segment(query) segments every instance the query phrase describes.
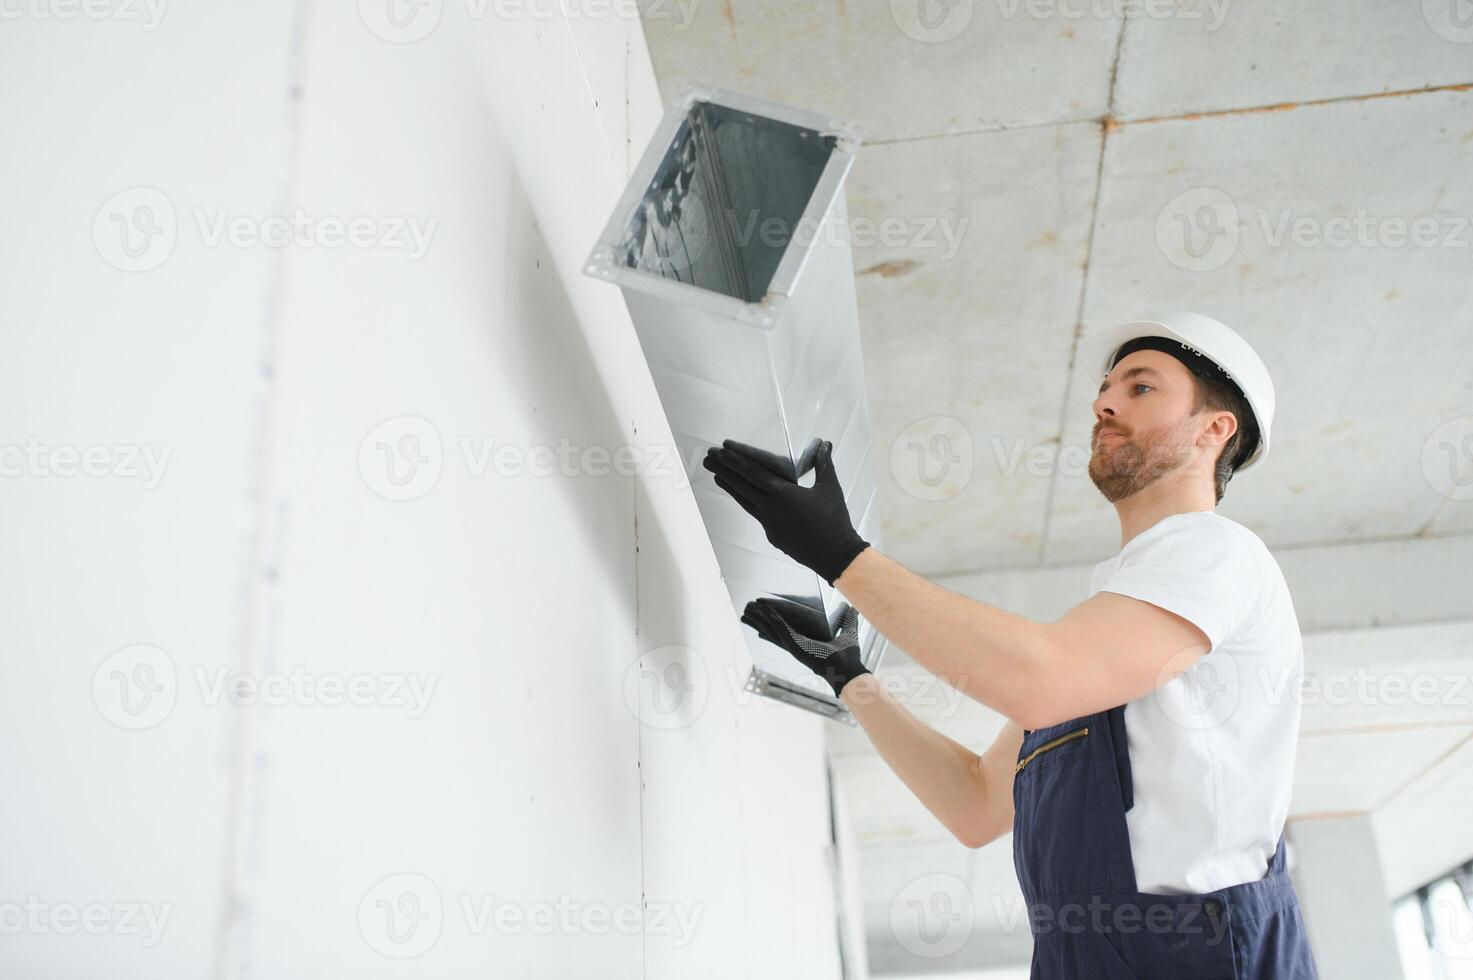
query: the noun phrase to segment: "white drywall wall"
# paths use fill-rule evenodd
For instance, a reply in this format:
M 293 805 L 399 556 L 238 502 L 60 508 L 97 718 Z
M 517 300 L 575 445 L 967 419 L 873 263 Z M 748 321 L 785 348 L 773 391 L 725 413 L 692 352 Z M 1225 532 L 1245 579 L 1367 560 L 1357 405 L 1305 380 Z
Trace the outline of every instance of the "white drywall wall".
M 191 210 L 262 214 L 283 208 L 291 8 L 270 0 L 249 6 L 187 5 L 163 10 L 103 8 L 10 7 L 0 38 L 3 221 L 0 225 L 0 332 L 0 454 L 0 639 L 4 665 L 0 691 L 0 841 L 0 976 L 208 976 L 221 915 L 222 869 L 230 811 L 229 709 L 206 704 L 193 672 L 235 667 L 255 618 L 244 609 L 252 559 L 259 426 L 277 256 L 267 249 L 210 249 L 196 230 Z
M 0 39 L 7 89 L 0 120 L 19 152 L 0 158 L 9 218 L 0 233 L 8 289 L 0 303 L 0 446 L 14 467 L 0 482 L 6 676 L 0 689 L 5 867 L 0 974 L 32 976 L 381 976 L 820 977 L 839 973 L 821 720 L 744 694 L 745 652 L 692 500 L 661 447 L 673 445 L 617 290 L 579 270 L 661 110 L 637 19 L 618 13 L 548 16 L 548 6 L 442 2 L 164 7 L 147 23 L 28 5 Z M 65 907 L 100 907 L 95 934 L 66 926 Z M 96 476 L 63 476 L 70 455 L 95 446 Z M 642 471 L 619 476 L 591 446 Z

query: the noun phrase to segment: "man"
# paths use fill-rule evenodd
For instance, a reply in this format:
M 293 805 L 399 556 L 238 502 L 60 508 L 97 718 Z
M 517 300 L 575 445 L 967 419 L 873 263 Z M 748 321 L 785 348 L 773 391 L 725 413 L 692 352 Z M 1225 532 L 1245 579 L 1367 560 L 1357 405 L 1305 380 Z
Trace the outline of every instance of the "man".
M 801 603 L 765 597 L 747 605 L 742 621 L 819 673 L 852 712 L 889 766 L 961 842 L 977 848 L 1012 830 L 1014 859 L 1035 941 L 1031 972 L 1034 978 L 1161 978 L 1165 980 L 1316 980 L 1296 895 L 1285 871 L 1283 837 L 1300 716 L 1301 638 L 1289 593 L 1274 559 L 1254 532 L 1214 512 L 1229 479 L 1266 457 L 1274 407 L 1273 384 L 1260 358 L 1238 334 L 1207 316 L 1181 313 L 1122 325 L 1091 340 L 1085 363 L 1104 374 L 1096 399 L 1089 477 L 1118 511 L 1122 550 L 1094 568 L 1090 597 L 1053 623 L 1034 622 L 932 585 L 868 545 L 854 529 L 834 473 L 830 443 L 820 445 L 811 490 L 772 472 L 753 448 L 729 441 L 704 460 L 719 485 L 762 523 L 770 543 L 823 577 L 849 600 L 835 634 L 822 614 Z M 860 661 L 854 626 L 856 610 L 924 667 L 1008 718 L 997 740 L 980 756 L 920 723 L 882 688 Z

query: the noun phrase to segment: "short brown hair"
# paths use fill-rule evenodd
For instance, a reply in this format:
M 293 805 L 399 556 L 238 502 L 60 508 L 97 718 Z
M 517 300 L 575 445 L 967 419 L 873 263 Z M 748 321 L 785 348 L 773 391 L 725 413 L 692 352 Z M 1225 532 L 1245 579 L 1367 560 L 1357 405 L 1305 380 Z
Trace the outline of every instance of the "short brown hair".
M 1232 412 L 1238 424 L 1237 430 L 1223 446 L 1214 464 L 1214 487 L 1216 503 L 1221 503 L 1227 484 L 1234 473 L 1259 443 L 1259 430 L 1251 408 L 1239 389 L 1232 383 L 1214 378 L 1205 378 L 1193 372 L 1195 390 L 1193 408 L 1193 415 L 1205 410 Z

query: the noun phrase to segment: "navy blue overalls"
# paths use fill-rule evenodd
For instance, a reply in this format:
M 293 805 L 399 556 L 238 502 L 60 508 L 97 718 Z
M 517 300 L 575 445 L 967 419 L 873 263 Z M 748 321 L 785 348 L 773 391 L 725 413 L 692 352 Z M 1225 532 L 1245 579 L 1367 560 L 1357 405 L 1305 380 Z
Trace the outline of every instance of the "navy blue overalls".
M 1297 898 L 1285 868 L 1282 834 L 1265 877 L 1202 894 L 1173 895 L 1138 892 L 1125 814 L 1134 804 L 1124 705 L 1024 734 L 1014 778 L 1014 860 L 1035 941 L 1030 980 L 1318 980 Z

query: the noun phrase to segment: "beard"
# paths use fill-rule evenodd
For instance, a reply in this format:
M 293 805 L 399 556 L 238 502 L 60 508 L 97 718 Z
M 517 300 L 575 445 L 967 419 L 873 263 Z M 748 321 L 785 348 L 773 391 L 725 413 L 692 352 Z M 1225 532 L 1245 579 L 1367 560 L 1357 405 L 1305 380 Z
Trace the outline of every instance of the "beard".
M 1109 502 L 1115 502 L 1138 493 L 1177 469 L 1188 460 L 1192 446 L 1191 438 L 1187 430 L 1188 419 L 1179 424 L 1162 428 L 1140 436 L 1125 434 L 1121 438 L 1099 441 L 1089 461 L 1088 470 L 1091 480 Z

